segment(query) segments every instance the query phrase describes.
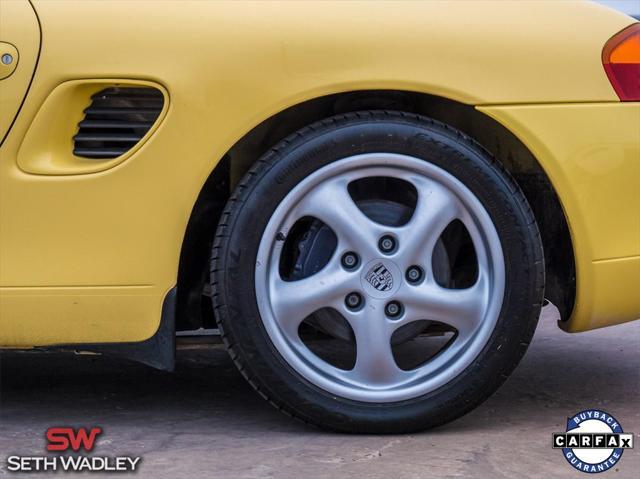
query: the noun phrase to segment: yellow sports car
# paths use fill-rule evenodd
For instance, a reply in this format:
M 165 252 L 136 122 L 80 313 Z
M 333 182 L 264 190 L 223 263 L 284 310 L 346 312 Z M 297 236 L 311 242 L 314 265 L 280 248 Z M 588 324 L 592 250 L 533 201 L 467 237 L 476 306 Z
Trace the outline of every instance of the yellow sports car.
M 176 345 L 195 335 L 206 341 L 220 336 L 238 367 L 258 393 L 289 416 L 333 430 L 365 432 L 398 432 L 437 426 L 470 411 L 494 392 L 513 370 L 529 345 L 545 298 L 560 310 L 560 328 L 573 333 L 640 318 L 640 24 L 633 18 L 595 3 L 578 1 L 272 2 L 1 0 L 0 19 L 0 348 L 75 350 L 117 354 L 165 369 L 173 368 Z

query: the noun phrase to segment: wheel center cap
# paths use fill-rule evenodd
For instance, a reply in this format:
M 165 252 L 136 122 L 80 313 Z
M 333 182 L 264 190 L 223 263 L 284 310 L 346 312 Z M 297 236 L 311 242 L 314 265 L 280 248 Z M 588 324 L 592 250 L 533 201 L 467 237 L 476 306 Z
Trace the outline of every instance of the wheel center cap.
M 384 299 L 390 297 L 399 289 L 402 278 L 400 270 L 392 261 L 382 258 L 378 258 L 367 263 L 362 270 L 361 278 L 361 282 L 363 289 L 368 296 L 379 299 Z

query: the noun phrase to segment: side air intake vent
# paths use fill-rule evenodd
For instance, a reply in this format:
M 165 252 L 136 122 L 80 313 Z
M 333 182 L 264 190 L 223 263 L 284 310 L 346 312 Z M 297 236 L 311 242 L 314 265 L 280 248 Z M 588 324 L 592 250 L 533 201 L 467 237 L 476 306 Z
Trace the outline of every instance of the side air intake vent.
M 105 89 L 93 95 L 91 105 L 84 111 L 85 117 L 79 124 L 79 131 L 74 137 L 74 155 L 81 157 L 93 159 L 111 159 L 122 155 L 135 146 L 149 130 L 157 119 L 162 110 L 164 103 L 163 94 L 155 88 L 143 87 L 114 87 Z

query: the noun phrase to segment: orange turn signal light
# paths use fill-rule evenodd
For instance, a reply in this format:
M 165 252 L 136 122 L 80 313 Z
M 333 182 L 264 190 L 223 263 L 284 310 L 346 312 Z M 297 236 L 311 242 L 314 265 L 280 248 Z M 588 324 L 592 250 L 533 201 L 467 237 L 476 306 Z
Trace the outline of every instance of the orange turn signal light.
M 613 87 L 621 101 L 640 101 L 640 23 L 635 23 L 613 36 L 605 45 L 602 54 L 602 62 L 607 75 Z

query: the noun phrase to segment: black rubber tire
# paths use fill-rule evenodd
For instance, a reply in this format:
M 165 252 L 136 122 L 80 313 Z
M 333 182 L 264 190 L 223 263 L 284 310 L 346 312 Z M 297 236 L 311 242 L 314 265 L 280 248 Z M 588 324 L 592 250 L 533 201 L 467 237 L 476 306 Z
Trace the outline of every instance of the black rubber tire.
M 522 358 L 532 338 L 540 312 L 544 287 L 544 263 L 540 235 L 531 209 L 519 187 L 506 170 L 472 139 L 451 127 L 423 116 L 391 111 L 367 111 L 340 115 L 315 123 L 292 134 L 262 156 L 237 185 L 220 220 L 213 247 L 211 276 L 215 313 L 223 339 L 237 367 L 259 394 L 281 411 L 299 420 L 332 430 L 363 433 L 399 433 L 431 428 L 454 420 L 481 404 L 501 385 Z M 501 241 L 506 267 L 506 288 L 501 313 L 491 338 L 473 363 L 453 380 L 438 389 L 420 397 L 392 403 L 368 403 L 337 397 L 313 385 L 288 366 L 272 344 L 260 318 L 255 296 L 254 270 L 257 252 L 263 231 L 275 208 L 292 187 L 316 169 L 345 157 L 370 152 L 401 153 L 424 159 L 444 169 L 462 181 L 481 201 L 493 220 Z

